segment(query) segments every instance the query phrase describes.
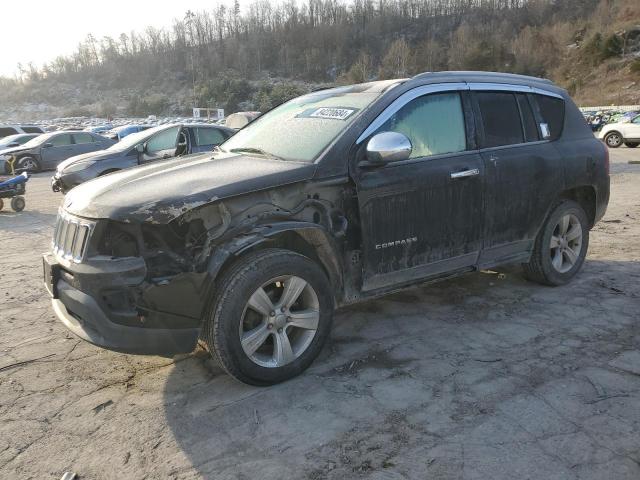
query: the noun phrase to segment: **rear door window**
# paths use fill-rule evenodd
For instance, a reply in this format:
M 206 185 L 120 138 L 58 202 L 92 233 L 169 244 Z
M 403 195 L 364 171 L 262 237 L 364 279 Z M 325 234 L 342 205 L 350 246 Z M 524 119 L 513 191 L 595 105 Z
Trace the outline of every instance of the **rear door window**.
M 538 107 L 538 112 L 542 121 L 541 128 L 544 139 L 555 140 L 560 137 L 563 128 L 564 120 L 564 101 L 558 98 L 545 95 L 537 94 L 533 96 Z
M 466 150 L 466 135 L 464 117 L 460 95 L 456 93 L 441 93 L 422 96 L 411 101 L 395 112 L 375 133 L 391 131 L 401 133 L 408 137 L 411 142 L 412 148 L 410 158 L 416 158 L 442 154 L 460 152 Z
M 55 147 L 72 145 L 72 141 L 71 134 L 63 134 L 55 136 L 50 140 L 50 142 Z
M 73 136 L 76 144 L 83 144 L 92 143 L 94 142 L 94 138 L 91 134 L 83 132 L 79 133 L 74 133 Z
M 516 97 L 513 93 L 499 92 L 478 92 L 476 95 L 480 112 L 481 120 L 484 132 L 484 138 L 482 144 L 484 148 L 523 143 L 524 139 L 521 123 L 520 112 L 516 101 Z
M 42 133 L 43 131 L 40 127 L 30 126 L 23 126 L 22 129 L 25 133 Z
M 199 146 L 218 145 L 222 143 L 226 138 L 221 131 L 215 128 L 196 128 L 195 131 L 196 144 Z

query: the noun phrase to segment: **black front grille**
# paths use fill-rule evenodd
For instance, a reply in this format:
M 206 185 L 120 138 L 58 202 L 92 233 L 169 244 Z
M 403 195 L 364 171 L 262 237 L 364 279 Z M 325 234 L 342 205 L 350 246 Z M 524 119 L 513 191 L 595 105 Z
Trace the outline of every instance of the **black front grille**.
M 52 244 L 52 250 L 55 255 L 64 259 L 79 263 L 84 259 L 91 234 L 95 225 L 95 223 L 86 220 L 71 216 L 60 210 L 57 219 Z

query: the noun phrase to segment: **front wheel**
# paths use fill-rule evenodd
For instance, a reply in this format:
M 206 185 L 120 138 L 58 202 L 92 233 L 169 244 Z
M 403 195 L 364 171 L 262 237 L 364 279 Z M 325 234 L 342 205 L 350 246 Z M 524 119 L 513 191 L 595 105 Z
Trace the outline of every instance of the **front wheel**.
M 22 171 L 33 172 L 40 172 L 40 166 L 38 162 L 35 158 L 27 156 L 28 157 L 23 157 L 17 160 L 16 164 L 18 169 Z
M 330 331 L 333 314 L 333 299 L 329 282 L 323 270 L 309 258 L 286 250 L 270 249 L 251 253 L 234 264 L 215 284 L 220 287 L 216 293 L 203 325 L 203 337 L 208 348 L 227 372 L 240 381 L 254 385 L 270 385 L 287 380 L 303 372 L 319 354 Z
M 611 132 L 607 134 L 606 134 L 604 138 L 604 140 L 607 146 L 611 148 L 617 148 L 621 146 L 623 142 L 623 139 L 621 134 L 617 132 Z
M 571 280 L 580 269 L 584 261 L 588 247 L 589 237 L 588 219 L 581 205 L 571 200 L 565 200 L 559 203 L 547 219 L 536 240 L 533 252 L 529 263 L 523 265 L 525 275 L 528 279 L 545 285 L 556 286 L 565 284 Z

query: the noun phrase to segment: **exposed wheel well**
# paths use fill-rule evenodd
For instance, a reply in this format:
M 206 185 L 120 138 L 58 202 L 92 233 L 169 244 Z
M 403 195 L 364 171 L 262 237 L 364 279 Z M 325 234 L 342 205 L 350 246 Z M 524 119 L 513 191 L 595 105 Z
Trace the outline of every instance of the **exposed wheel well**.
M 561 194 L 561 198 L 574 200 L 581 205 L 585 212 L 590 223 L 589 227 L 592 227 L 594 223 L 596 212 L 596 192 L 594 186 L 581 186 L 566 191 Z
M 303 255 L 317 263 L 323 270 L 327 276 L 334 290 L 335 297 L 339 297 L 342 289 L 342 279 L 341 264 L 336 257 L 340 253 L 331 251 L 331 247 L 321 242 L 314 246 L 309 240 L 313 241 L 314 239 L 304 238 L 302 234 L 294 231 L 284 231 L 252 246 L 242 251 L 240 255 L 236 256 L 230 256 L 224 263 L 215 277 L 220 277 L 239 258 L 249 253 L 264 249 L 280 248 L 284 250 L 289 250 Z

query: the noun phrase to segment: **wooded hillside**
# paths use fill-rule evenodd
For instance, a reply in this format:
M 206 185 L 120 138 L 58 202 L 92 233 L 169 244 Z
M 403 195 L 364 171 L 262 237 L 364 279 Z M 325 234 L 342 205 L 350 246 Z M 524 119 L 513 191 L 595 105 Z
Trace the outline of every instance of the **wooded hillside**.
M 288 1 L 277 4 L 263 0 L 255 0 L 228 8 L 221 4 L 206 12 L 188 12 L 166 29 L 150 27 L 113 38 L 86 37 L 71 56 L 62 56 L 43 66 L 20 66 L 19 79 L 0 78 L 0 114 L 26 117 L 44 114 L 176 114 L 189 111 L 194 102 L 199 106 L 223 107 L 230 111 L 241 109 L 267 109 L 292 96 L 322 85 L 409 76 L 417 72 L 452 69 L 505 71 L 550 77 L 568 89 L 580 103 L 639 103 L 640 61 L 640 0 L 326 0 Z

